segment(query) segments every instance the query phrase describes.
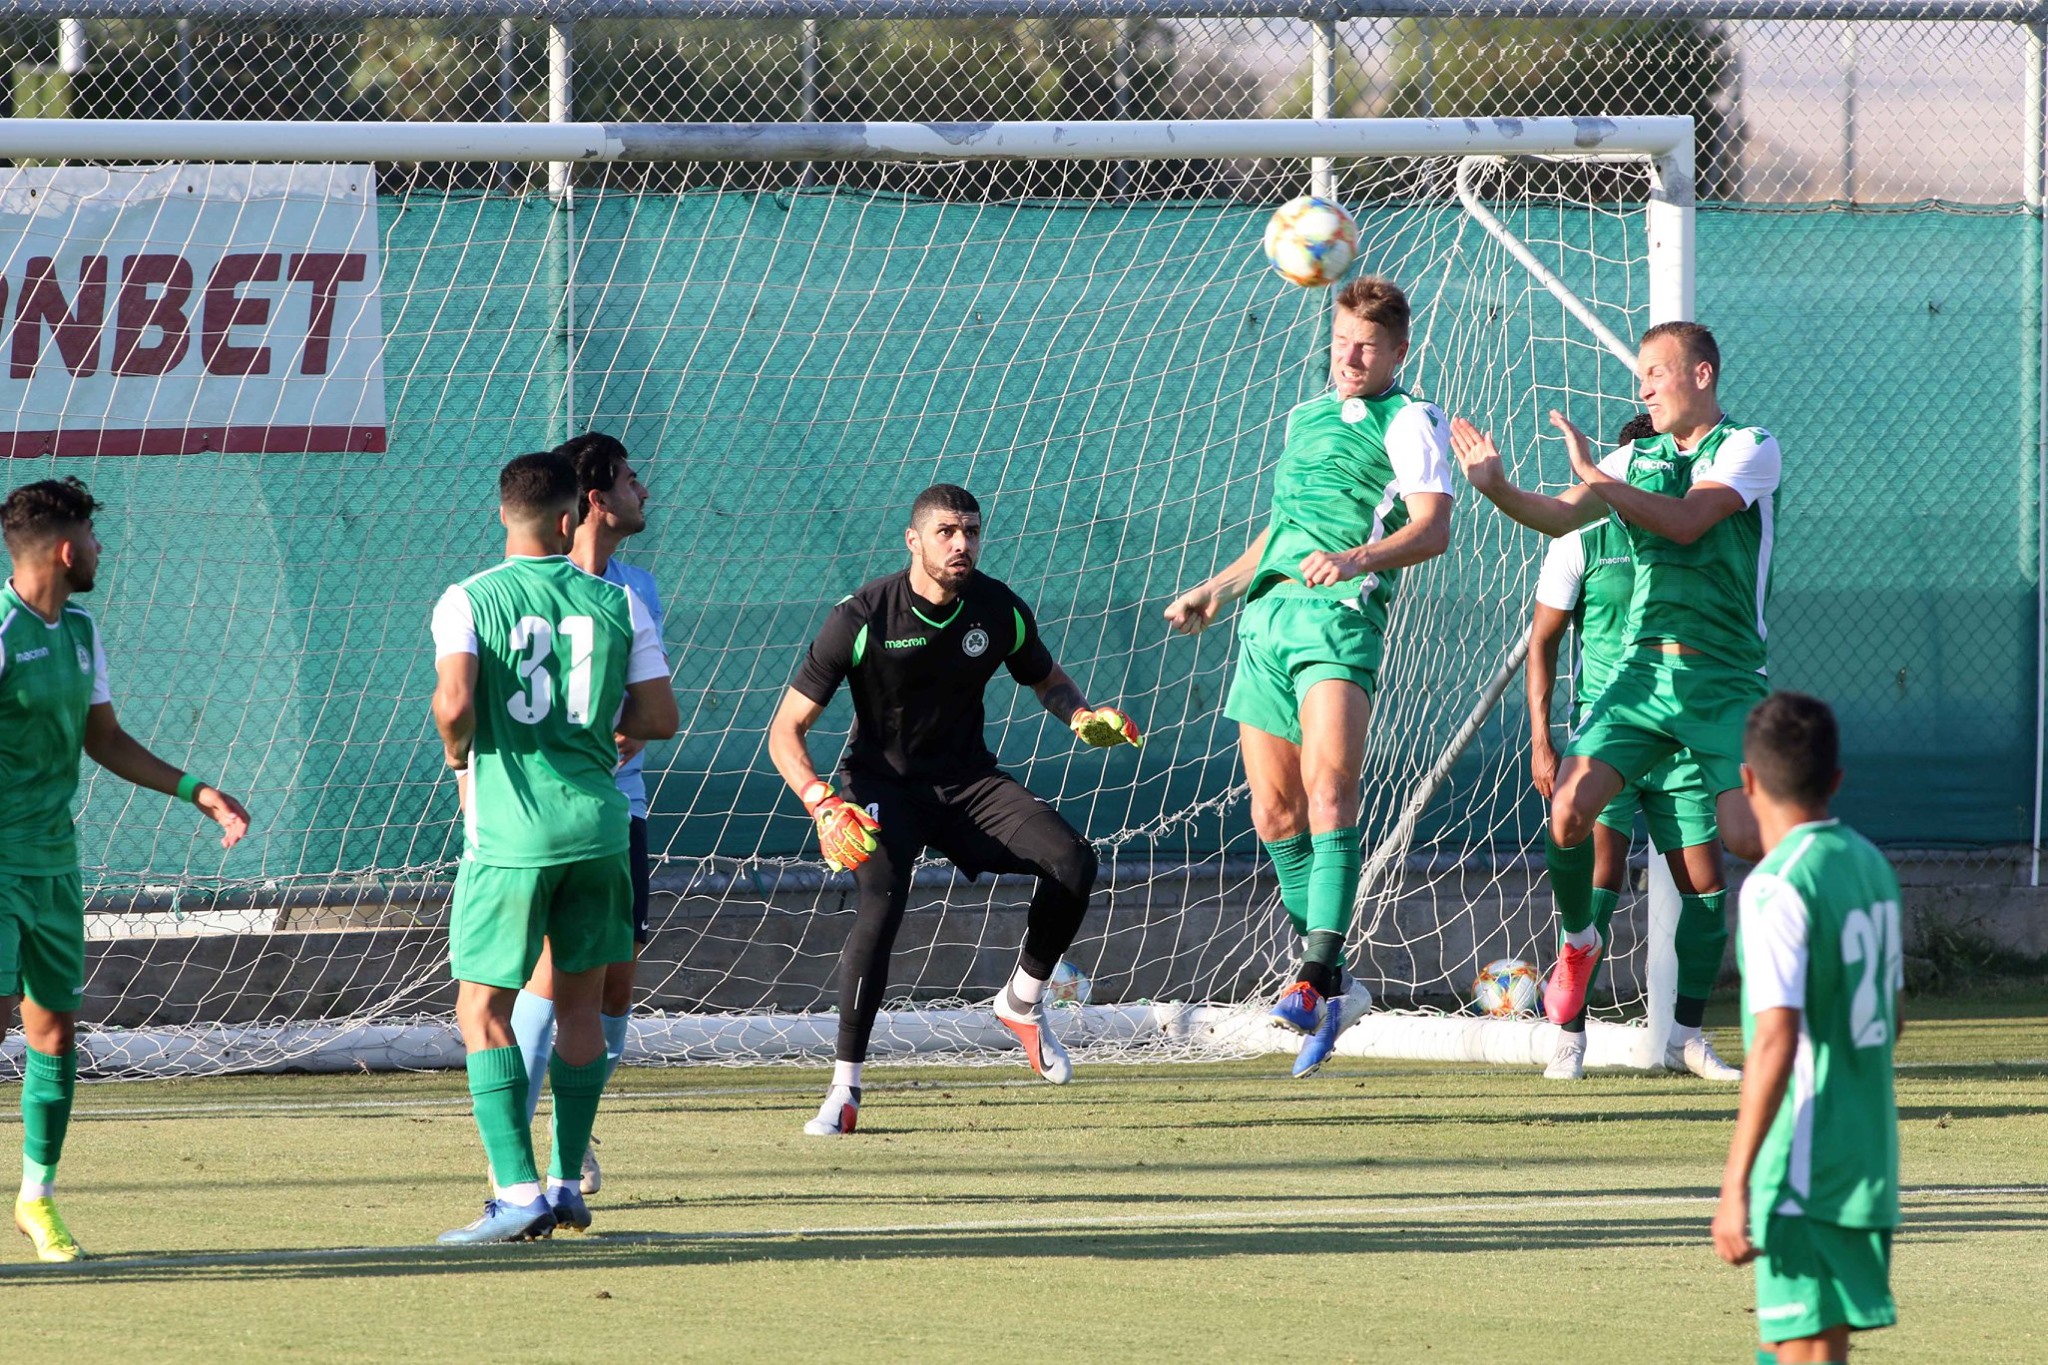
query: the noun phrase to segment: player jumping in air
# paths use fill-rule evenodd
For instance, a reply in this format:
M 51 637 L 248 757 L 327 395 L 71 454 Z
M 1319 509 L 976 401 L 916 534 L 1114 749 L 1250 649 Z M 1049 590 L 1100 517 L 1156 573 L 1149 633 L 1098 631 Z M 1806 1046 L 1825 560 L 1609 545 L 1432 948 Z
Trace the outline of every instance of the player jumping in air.
M 1453 424 L 1453 445 L 1471 484 L 1515 522 L 1560 537 L 1614 512 L 1627 531 L 1636 568 L 1629 613 L 1631 647 L 1573 738 L 1557 776 L 1546 843 L 1546 863 L 1565 942 L 1546 994 L 1546 1012 L 1559 1024 L 1579 1014 L 1602 950 L 1592 908 L 1593 826 L 1608 803 L 1682 750 L 1690 753 L 1715 800 L 1719 839 L 1741 858 L 1762 856 L 1739 774 L 1743 717 L 1766 690 L 1766 620 L 1781 458 L 1776 438 L 1761 428 L 1739 426 L 1723 414 L 1717 397 L 1721 353 L 1710 331 L 1696 323 L 1674 321 L 1649 328 L 1639 349 L 1640 394 L 1659 433 L 1593 460 L 1587 439 L 1561 412 L 1550 413 L 1580 482 L 1555 497 L 1524 490 L 1508 480 L 1491 438 L 1461 419 Z M 1681 972 L 1667 1056 L 1698 1075 L 1726 1074 L 1699 1028 L 1728 937 L 1718 843 L 1710 839 L 1671 864 L 1682 896 L 1676 935 Z
M 447 589 L 432 615 L 438 682 L 432 706 L 448 766 L 457 773 L 466 829 L 451 913 L 450 954 L 473 1107 L 496 1187 L 479 1220 L 441 1236 L 448 1243 L 514 1241 L 590 1225 L 579 1184 L 588 1138 L 609 1068 L 599 1014 L 606 969 L 632 958 L 628 804 L 613 777 L 619 759 L 614 732 L 644 741 L 669 738 L 678 729 L 678 713 L 658 635 L 644 604 L 628 590 L 587 572 L 568 557 L 578 516 L 578 476 L 568 457 L 548 451 L 516 457 L 499 477 L 500 518 L 506 529 L 506 560 Z M 551 945 L 557 1026 L 550 1076 L 554 1107 L 550 1175 L 542 1190 L 528 1120 L 527 1075 L 509 1017 L 518 991 L 534 971 L 545 939 Z
M 1550 734 L 1550 716 L 1560 640 L 1568 626 L 1575 637 L 1570 729 L 1575 733 L 1628 652 L 1627 623 L 1635 573 L 1631 544 L 1623 526 L 1605 517 L 1551 541 L 1539 573 L 1527 661 L 1527 695 L 1531 726 L 1532 784 L 1547 801 L 1553 795 L 1558 759 Z M 1666 851 L 1666 864 L 1683 862 L 1685 849 L 1702 849 L 1716 840 L 1715 795 L 1688 754 L 1680 753 L 1628 787 L 1602 810 L 1593 833 L 1594 863 L 1589 911 L 1604 961 L 1638 810 L 1644 815 L 1654 849 Z M 1582 1003 L 1578 1014 L 1560 1022 L 1559 1042 L 1545 1074 L 1552 1079 L 1579 1079 L 1584 1075 L 1586 1009 Z M 1712 952 L 1713 960 L 1679 964 L 1680 976 L 1690 984 L 1704 980 L 1708 989 L 1720 969 L 1720 941 L 1700 945 L 1689 940 L 1678 946 Z M 1627 422 L 1616 440 L 1619 448 L 1656 437 L 1655 425 L 1645 413 Z M 1739 1080 L 1740 1071 L 1724 1063 L 1703 1040 L 1696 1059 L 1707 1076 Z M 1675 894 L 1676 883 L 1696 884 L 1683 867 L 1678 867 L 1662 894 Z M 1694 853 L 1702 877 L 1712 872 L 1701 853 Z M 1584 926 L 1565 924 L 1566 933 Z
M 1768 854 L 1742 885 L 1739 918 L 1746 1072 L 1712 1232 L 1715 1253 L 1732 1265 L 1756 1260 L 1758 1360 L 1786 1365 L 1847 1360 L 1850 1332 L 1892 1325 L 1897 1320 L 1889 1283 L 1891 1239 L 1898 1222 L 1898 1132 L 1892 1051 L 1901 1027 L 1903 970 L 1899 883 L 1880 851 L 1827 813 L 1841 779 L 1836 721 L 1826 704 L 1803 694 L 1778 693 L 1758 705 L 1748 718 L 1743 779 Z
M 1250 788 L 1253 824 L 1276 869 L 1282 901 L 1303 944 L 1296 978 L 1272 1012 L 1275 1021 L 1306 1036 L 1294 1064 L 1294 1075 L 1310 1075 L 1327 1059 L 1342 1031 L 1370 1006 L 1370 992 L 1346 978 L 1343 955 L 1360 868 L 1358 817 L 1365 742 L 1398 572 L 1442 554 L 1448 544 L 1453 493 L 1444 414 L 1396 386 L 1409 346 L 1410 304 L 1393 282 L 1370 277 L 1353 280 L 1338 293 L 1333 320 L 1331 390 L 1292 409 L 1277 470 L 1270 525 L 1236 561 L 1170 603 L 1165 614 L 1173 630 L 1196 635 L 1240 596 L 1247 601 L 1238 630 L 1238 659 L 1223 713 L 1240 724 L 1240 748 Z
M 238 801 L 161 760 L 123 729 L 112 705 L 106 661 L 94 618 L 70 599 L 93 590 L 102 549 L 91 520 L 100 506 L 80 481 L 69 478 L 32 483 L 13 490 L 0 506 L 0 522 L 13 572 L 0 596 L 0 785 L 8 793 L 0 806 L 0 1034 L 5 1034 L 18 996 L 27 1052 L 20 1101 L 23 1126 L 23 1177 L 13 1216 L 43 1262 L 73 1262 L 85 1256 L 54 1205 L 55 1179 L 73 1103 L 77 1070 L 76 1021 L 86 982 L 84 907 L 72 802 L 78 783 L 81 752 L 127 782 L 189 801 L 222 827 L 222 847 L 231 848 L 247 833 L 250 817 Z
M 585 571 L 622 586 L 639 598 L 660 637 L 664 612 L 653 575 L 614 556 L 621 542 L 646 527 L 647 490 L 630 464 L 628 451 L 615 437 L 586 432 L 557 448 L 577 469 L 581 515 L 569 558 Z M 647 799 L 642 741 L 620 734 L 617 739 L 621 761 L 615 781 L 627 800 L 630 825 L 634 959 L 607 967 L 599 1009 L 610 1081 L 621 1057 L 628 1033 L 637 955 L 650 938 L 649 903 L 650 865 L 647 828 Z M 547 1071 L 555 1023 L 552 956 L 544 947 L 539 965 L 513 1005 L 512 1022 L 528 1075 L 527 1113 L 530 1124 Z M 580 1188 L 584 1195 L 596 1194 L 603 1184 L 593 1137 L 582 1166 Z
M 854 1132 L 861 1098 L 861 1074 L 918 855 L 930 846 L 965 873 L 1031 873 L 1038 879 L 1016 968 L 994 1003 L 995 1017 L 1016 1036 L 1035 1072 L 1056 1085 L 1071 1079 L 1071 1062 L 1050 1027 L 1044 986 L 1079 930 L 1098 869 L 1093 848 L 1063 818 L 998 767 L 985 739 L 984 689 L 1000 666 L 1093 748 L 1142 743 L 1136 724 L 1119 709 L 1092 706 L 1046 648 L 1029 606 L 1004 584 L 977 571 L 983 525 L 979 505 L 964 488 L 940 483 L 921 492 L 910 510 L 909 569 L 870 582 L 834 607 L 772 720 L 770 758 L 813 818 L 827 862 L 854 875 L 859 894 L 856 918 L 841 955 L 839 1022 L 833 1082 L 806 1134 L 831 1137 Z M 855 715 L 836 789 L 817 775 L 805 737 L 843 681 L 850 683 Z

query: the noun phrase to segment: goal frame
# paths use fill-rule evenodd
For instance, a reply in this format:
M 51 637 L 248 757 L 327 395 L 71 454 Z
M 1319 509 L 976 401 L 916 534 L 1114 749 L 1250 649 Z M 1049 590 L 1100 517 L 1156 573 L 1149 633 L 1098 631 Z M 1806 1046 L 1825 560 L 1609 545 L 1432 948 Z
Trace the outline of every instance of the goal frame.
M 1694 120 L 1686 116 L 1583 116 L 1473 119 L 1275 119 L 1188 121 L 757 123 L 474 123 L 0 119 L 0 158 L 27 160 L 254 163 L 594 163 L 903 161 L 912 162 L 1356 159 L 1379 157 L 1539 157 L 1578 160 L 1647 160 L 1650 174 L 1645 211 L 1648 322 L 1688 320 L 1694 305 Z M 172 1074 L 225 1066 L 254 1049 L 306 1069 L 338 1069 L 395 1053 L 412 1065 L 450 1065 L 452 1029 L 414 1020 L 348 1024 L 308 1020 L 288 1025 L 218 1026 L 210 1043 L 173 1033 L 152 1041 L 123 1035 Z M 1500 1026 L 1473 1018 L 1400 1018 L 1347 1033 L 1338 1050 L 1348 1054 L 1522 1063 L 1547 1059 L 1548 1025 Z M 1233 1007 L 1141 1005 L 1086 1006 L 1079 1039 L 1202 1036 L 1248 1051 L 1274 1045 L 1262 1020 Z M 1588 1063 L 1648 1067 L 1661 1062 L 1676 961 L 1653 933 L 1648 966 L 1650 1029 L 1594 1024 Z M 800 1038 L 819 1032 L 814 1015 L 705 1020 L 700 1038 L 679 1018 L 637 1020 L 634 1030 L 686 1056 L 728 1057 L 761 1032 Z M 972 1045 L 992 1036 L 985 1012 L 932 1009 L 909 1043 L 912 1051 Z M 1491 707 L 1520 661 L 1518 650 L 1483 691 L 1475 718 Z M 1527 252 L 1483 210 L 1474 219 L 1527 264 Z M 1538 268 L 1537 279 L 1582 321 L 1591 316 Z M 546 193 L 561 193 L 569 177 L 553 173 Z M 1599 344 L 1629 361 L 1597 325 Z

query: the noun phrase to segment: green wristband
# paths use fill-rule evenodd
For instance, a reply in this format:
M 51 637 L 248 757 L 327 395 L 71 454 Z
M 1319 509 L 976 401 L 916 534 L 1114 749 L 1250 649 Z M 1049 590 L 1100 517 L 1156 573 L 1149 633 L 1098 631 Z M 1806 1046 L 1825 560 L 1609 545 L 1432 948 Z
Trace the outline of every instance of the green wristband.
M 196 796 L 199 790 L 205 785 L 202 781 L 191 774 L 187 773 L 182 776 L 178 784 L 175 794 L 178 800 L 196 803 Z

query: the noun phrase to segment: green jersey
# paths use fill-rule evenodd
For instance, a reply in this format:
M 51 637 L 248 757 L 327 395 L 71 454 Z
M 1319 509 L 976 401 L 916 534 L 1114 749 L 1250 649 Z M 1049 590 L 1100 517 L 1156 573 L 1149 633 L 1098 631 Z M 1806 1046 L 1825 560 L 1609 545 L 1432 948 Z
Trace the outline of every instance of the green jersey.
M 1274 490 L 1269 538 L 1247 591 L 1248 602 L 1273 591 L 1326 597 L 1352 606 L 1383 630 L 1399 572 L 1386 569 L 1345 583 L 1312 588 L 1300 581 L 1300 564 L 1312 551 L 1341 552 L 1376 542 L 1408 523 L 1405 497 L 1417 493 L 1454 493 L 1447 458 L 1449 425 L 1440 409 L 1395 387 L 1374 398 L 1340 398 L 1334 390 L 1296 406 L 1289 415 Z
M 1636 487 L 1682 499 L 1696 484 L 1713 483 L 1733 488 L 1744 499 L 1744 508 L 1714 526 L 1689 546 L 1637 527 L 1628 527 L 1638 571 L 1634 584 L 1632 643 L 1679 642 L 1721 662 L 1753 673 L 1766 671 L 1766 626 L 1781 458 L 1777 439 L 1759 427 L 1739 427 L 1725 418 L 1691 450 L 1680 450 L 1668 433 L 1646 438 L 1612 452 L 1601 463 L 1602 470 Z
M 465 857 L 500 867 L 549 867 L 628 851 L 628 804 L 613 775 L 619 759 L 613 733 L 629 684 L 669 675 L 659 639 L 645 605 L 624 587 L 585 572 L 564 556 L 514 558 L 449 588 L 434 611 L 433 630 L 438 658 L 468 652 L 479 659 L 473 706 L 476 720 L 465 822 Z
M 1801 1020 L 1790 1084 L 1751 1174 L 1752 1217 L 1757 1230 L 1775 1213 L 1859 1228 L 1891 1228 L 1898 1224 L 1898 1128 L 1892 1080 L 1897 996 L 1903 984 L 1899 886 L 1880 851 L 1837 820 L 1799 825 L 1759 864 L 1741 887 L 1738 956 L 1742 966 L 1745 1040 L 1753 1043 L 1757 1014 L 1771 1008 L 1795 1008 Z
M 1572 724 L 1575 731 L 1588 705 L 1601 694 L 1618 669 L 1629 648 L 1628 626 L 1636 570 L 1626 529 L 1611 516 L 1551 541 L 1540 570 L 1535 597 L 1540 604 L 1571 613 L 1574 638 Z
M 79 863 L 72 804 L 77 788 L 89 707 L 110 700 L 106 665 L 95 622 L 87 611 L 67 604 L 54 623 L 44 620 L 15 593 L 11 580 L 0 594 L 0 789 L 8 794 L 0 806 L 0 873 L 28 876 L 54 876 L 77 872 Z

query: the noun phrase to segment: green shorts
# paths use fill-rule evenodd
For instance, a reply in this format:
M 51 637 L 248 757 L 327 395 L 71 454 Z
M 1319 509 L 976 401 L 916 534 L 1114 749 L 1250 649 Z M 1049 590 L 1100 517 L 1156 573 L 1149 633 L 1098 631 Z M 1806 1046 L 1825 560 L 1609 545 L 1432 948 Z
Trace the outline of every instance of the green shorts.
M 1238 657 L 1223 709 L 1225 717 L 1299 745 L 1302 737 L 1299 715 L 1301 703 L 1315 683 L 1333 679 L 1353 682 L 1370 696 L 1376 693 L 1378 671 L 1383 653 L 1383 631 L 1371 618 L 1343 599 L 1275 591 L 1247 604 L 1238 623 Z
M 1567 755 L 1592 757 L 1616 769 L 1627 784 L 1638 781 L 1683 750 L 1688 750 L 1709 795 L 1740 787 L 1743 733 L 1749 711 L 1769 693 L 1765 678 L 1701 656 L 1670 655 L 1647 647 L 1633 651 L 1590 709 L 1585 722 L 1568 747 Z
M 546 940 L 551 944 L 554 970 L 568 975 L 631 960 L 633 953 L 633 891 L 629 856 L 624 852 L 545 868 L 509 868 L 462 859 L 454 890 L 450 934 L 451 975 L 457 980 L 504 988 L 521 988 L 531 976 Z
M 81 1007 L 86 975 L 84 913 L 81 877 L 74 871 L 49 877 L 0 873 L 0 998 L 24 995 L 46 1010 L 59 1013 L 75 1012 Z
M 1688 752 L 1682 752 L 1629 785 L 1598 815 L 1599 824 L 1632 835 L 1638 812 L 1643 816 L 1651 839 L 1659 853 L 1713 842 L 1719 837 L 1716 797 Z
M 1761 1341 L 1770 1343 L 1815 1336 L 1841 1324 L 1861 1331 L 1895 1324 L 1896 1310 L 1889 1284 L 1891 1229 L 1849 1228 L 1804 1217 L 1773 1214 L 1769 1217 L 1756 1266 L 1757 1316 Z

